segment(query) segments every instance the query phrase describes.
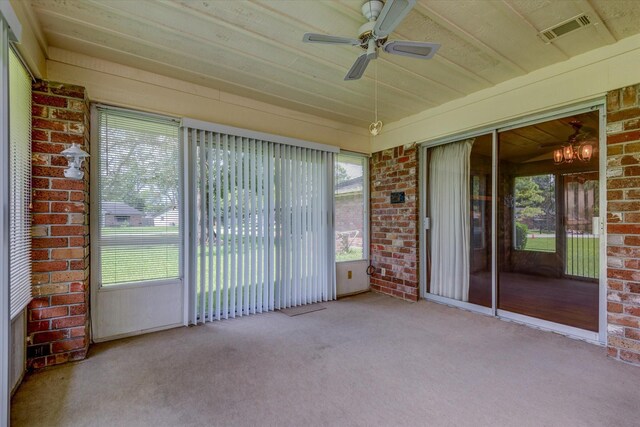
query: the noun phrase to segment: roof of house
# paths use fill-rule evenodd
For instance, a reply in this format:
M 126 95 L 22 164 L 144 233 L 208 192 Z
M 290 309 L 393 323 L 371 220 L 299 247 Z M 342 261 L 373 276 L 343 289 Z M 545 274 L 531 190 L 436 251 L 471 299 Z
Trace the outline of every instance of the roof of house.
M 125 203 L 121 202 L 102 202 L 102 214 L 119 215 L 143 215 L 142 212 L 132 207 Z
M 335 194 L 339 195 L 344 194 L 362 191 L 363 187 L 363 176 L 358 176 L 360 177 L 353 178 L 342 182 L 336 183 L 335 188 Z

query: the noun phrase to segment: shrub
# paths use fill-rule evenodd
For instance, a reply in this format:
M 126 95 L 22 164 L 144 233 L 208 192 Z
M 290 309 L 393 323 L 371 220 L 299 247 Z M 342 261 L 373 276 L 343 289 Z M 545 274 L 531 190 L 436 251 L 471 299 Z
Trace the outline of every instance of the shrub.
M 516 223 L 515 249 L 519 250 L 523 250 L 526 248 L 528 236 L 527 237 L 529 229 L 527 225 L 520 223 Z

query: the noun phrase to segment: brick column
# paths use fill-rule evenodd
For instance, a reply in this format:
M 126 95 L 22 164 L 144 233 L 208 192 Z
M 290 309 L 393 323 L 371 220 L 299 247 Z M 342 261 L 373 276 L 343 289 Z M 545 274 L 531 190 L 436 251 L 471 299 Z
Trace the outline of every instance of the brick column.
M 67 160 L 58 154 L 75 142 L 89 153 L 89 108 L 85 88 L 38 80 L 33 86 L 32 103 L 32 144 L 33 226 L 32 230 L 33 286 L 33 300 L 28 309 L 28 367 L 37 368 L 85 358 L 89 343 L 89 237 L 88 233 L 89 197 L 89 183 L 88 160 L 84 165 L 85 175 L 83 180 L 65 179 L 63 172 L 67 165 Z
M 607 98 L 607 213 L 608 227 L 607 260 L 608 294 L 607 301 L 608 323 L 608 355 L 617 359 L 640 365 L 640 104 L 639 100 L 640 84 L 609 92 Z
M 418 186 L 417 163 L 417 149 L 414 143 L 378 152 L 373 154 L 370 162 L 371 190 L 371 239 L 370 254 L 375 271 L 370 280 L 371 290 L 417 302 L 419 295 L 418 266 L 418 209 L 417 196 Z M 404 190 L 406 198 L 404 203 L 390 204 L 390 192 L 399 192 Z

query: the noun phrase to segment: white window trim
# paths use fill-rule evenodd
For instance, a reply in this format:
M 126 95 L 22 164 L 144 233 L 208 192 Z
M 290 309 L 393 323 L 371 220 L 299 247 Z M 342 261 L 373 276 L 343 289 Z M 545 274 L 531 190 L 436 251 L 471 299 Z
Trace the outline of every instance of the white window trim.
M 183 265 L 183 256 L 184 226 L 179 226 L 179 234 L 176 243 L 179 249 L 178 261 L 179 277 L 166 279 L 158 279 L 115 284 L 104 286 L 101 282 L 101 263 L 100 220 L 91 220 L 90 225 L 90 233 L 91 239 L 90 243 L 91 259 L 91 303 L 94 308 L 97 304 L 97 292 L 107 292 L 131 288 L 137 288 L 153 286 L 166 286 L 167 284 L 182 283 L 185 273 Z M 101 151 L 98 128 L 98 109 L 101 108 L 125 112 L 142 117 L 155 117 L 180 122 L 175 117 L 162 115 L 97 103 L 92 103 L 90 117 L 90 142 L 92 149 L 92 157 L 98 160 Z M 99 218 L 100 212 L 100 197 L 99 161 L 90 161 L 90 174 L 93 178 L 90 182 L 90 214 L 92 218 Z M 183 173 L 182 169 L 183 165 L 181 155 L 182 147 L 178 147 L 179 156 L 177 160 L 180 164 L 178 173 L 180 180 L 178 185 L 179 195 L 179 205 L 183 205 L 183 197 L 182 192 L 183 184 L 182 179 Z
M 335 162 L 337 164 L 339 155 L 346 155 L 356 157 L 360 157 L 366 161 L 364 161 L 363 176 L 363 213 L 364 217 L 363 222 L 363 254 L 361 259 L 355 260 L 336 261 L 336 263 L 343 264 L 361 262 L 370 260 L 370 198 L 370 182 L 369 173 L 370 166 L 369 161 L 372 155 L 344 150 L 340 150 Z

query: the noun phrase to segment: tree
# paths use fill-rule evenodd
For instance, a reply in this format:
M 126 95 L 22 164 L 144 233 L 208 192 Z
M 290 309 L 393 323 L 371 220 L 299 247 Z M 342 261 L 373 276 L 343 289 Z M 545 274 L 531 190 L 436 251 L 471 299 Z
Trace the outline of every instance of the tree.
M 517 177 L 515 180 L 515 199 L 516 219 L 520 220 L 537 217 L 545 213 L 541 206 L 545 199 L 543 192 L 538 184 L 534 181 L 533 177 Z
M 557 200 L 555 178 L 555 174 L 548 174 L 544 175 L 540 175 L 532 177 L 533 181 L 539 186 L 543 200 L 538 206 L 543 212 L 541 215 L 544 220 L 540 227 L 550 231 L 554 231 L 556 227 L 555 221 L 556 217 L 556 210 Z
M 338 184 L 347 180 L 351 179 L 351 177 L 344 166 L 341 164 L 336 162 L 335 165 L 335 183 Z
M 112 126 L 107 129 L 100 129 L 104 134 L 105 144 L 101 151 L 100 165 L 101 173 L 101 200 L 111 202 L 123 202 L 148 215 L 154 216 L 178 205 L 179 178 L 178 149 L 178 139 L 168 131 L 153 133 L 143 133 L 122 123 L 121 127 Z

